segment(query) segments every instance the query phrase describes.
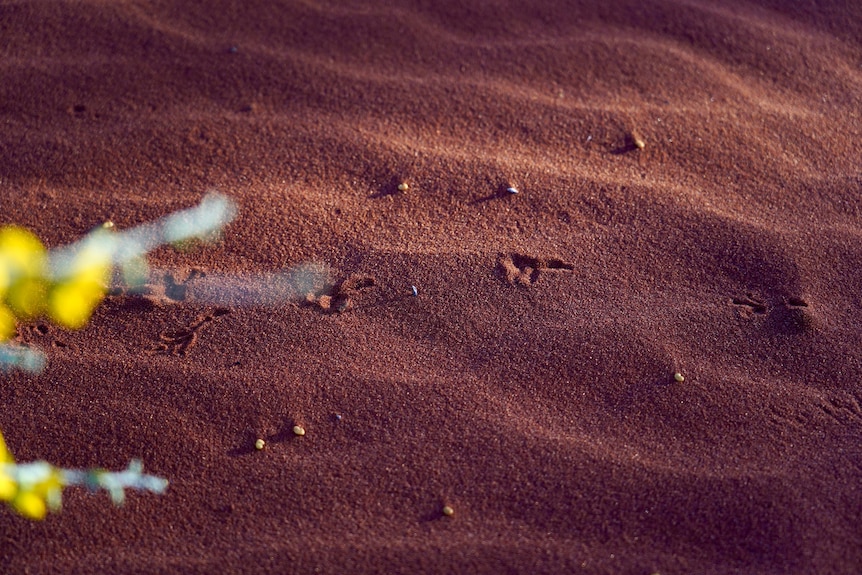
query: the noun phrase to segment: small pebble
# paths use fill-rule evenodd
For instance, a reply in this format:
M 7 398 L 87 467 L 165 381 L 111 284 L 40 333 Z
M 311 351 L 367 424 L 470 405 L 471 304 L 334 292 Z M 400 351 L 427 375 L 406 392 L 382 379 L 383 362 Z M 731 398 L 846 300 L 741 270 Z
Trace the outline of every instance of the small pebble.
M 105 221 L 102 225 L 103 228 L 106 229 L 113 229 L 114 227 L 114 223 L 111 221 Z
M 306 432 L 304 428 L 296 424 L 293 428 L 293 433 L 298 436 L 304 436 Z
M 519 192 L 519 190 L 517 188 L 513 187 L 508 187 L 506 191 L 510 194 L 518 194 Z
M 265 441 L 262 439 L 257 439 L 255 442 L 255 449 L 258 450 L 263 450 L 265 446 Z
M 411 286 L 411 290 L 412 294 L 414 297 L 418 296 L 418 290 L 416 286 L 414 285 L 415 286 Z
M 403 183 L 398 184 L 397 189 L 401 192 L 405 192 L 409 189 L 409 185 L 405 182 L 401 182 Z
M 684 382 L 685 378 L 684 377 L 680 372 L 676 372 L 673 377 L 675 381 L 680 383 Z
M 342 417 L 342 415 L 340 414 L 335 414 L 335 417 L 336 421 L 341 421 Z
M 447 505 L 442 508 L 442 512 L 445 516 L 450 517 L 454 515 L 454 509 L 450 506 Z
M 645 145 L 645 143 L 641 138 L 636 135 L 632 136 L 634 146 L 639 149 L 644 149 Z
M 234 54 L 238 53 L 238 47 L 234 46 L 231 46 L 228 50 L 228 51 L 230 54 Z

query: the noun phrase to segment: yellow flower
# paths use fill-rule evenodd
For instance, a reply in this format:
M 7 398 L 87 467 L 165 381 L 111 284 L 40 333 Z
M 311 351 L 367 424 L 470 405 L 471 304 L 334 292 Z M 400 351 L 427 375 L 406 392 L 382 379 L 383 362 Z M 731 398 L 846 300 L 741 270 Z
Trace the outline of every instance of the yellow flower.
M 11 266 L 0 253 L 0 298 L 2 298 L 8 288 L 11 281 Z
M 4 266 L 8 273 L 7 284 L 14 281 L 18 275 L 32 276 L 43 276 L 46 259 L 46 250 L 41 241 L 33 234 L 26 229 L 15 226 L 6 226 L 0 230 L 0 256 L 4 261 Z
M 0 304 L 0 343 L 1 343 L 11 338 L 15 333 L 16 326 L 14 314 L 4 305 Z
M 0 501 L 10 501 L 14 496 L 17 490 L 17 486 L 13 479 L 4 471 L 2 463 L 0 466 Z
M 44 518 L 47 513 L 47 507 L 44 500 L 34 493 L 26 492 L 20 492 L 12 499 L 11 503 L 14 509 L 20 514 L 32 519 L 40 520 Z
M 104 285 L 76 278 L 69 282 L 58 285 L 51 291 L 49 303 L 49 313 L 51 318 L 55 323 L 71 329 L 77 329 L 86 325 L 94 309 L 102 300 L 105 290 Z
M 0 432 L 0 463 L 14 463 L 14 459 L 11 453 L 6 446 L 5 441 L 3 437 L 2 432 Z
M 1 432 L 0 434 L 0 501 L 10 501 L 14 496 L 17 490 L 17 484 L 6 470 L 6 464 L 14 464 L 14 459 L 6 446 Z
M 28 471 L 39 477 L 25 484 L 22 482 L 17 485 L 17 491 L 10 502 L 13 508 L 21 514 L 29 518 L 40 520 L 44 518 L 49 508 L 53 510 L 58 509 L 61 501 L 63 484 L 60 470 L 45 462 L 27 463 Z
M 35 316 L 43 312 L 46 306 L 46 284 L 44 277 L 47 256 L 45 247 L 37 237 L 27 230 L 13 225 L 0 229 L 0 295 L 4 295 L 8 305 L 18 317 L 26 318 Z
M 49 295 L 48 310 L 50 316 L 57 324 L 73 329 L 82 328 L 87 322 L 94 309 L 104 297 L 111 270 L 111 253 L 109 243 L 100 235 L 93 235 L 75 258 L 71 266 L 71 273 L 55 284 Z
M 62 470 L 54 467 L 46 462 L 38 462 L 23 464 L 17 464 L 5 444 L 0 433 L 0 501 L 7 501 L 18 513 L 32 519 L 43 519 L 49 509 L 59 508 L 61 502 L 63 482 Z
M 0 464 L 0 501 L 11 501 L 14 497 L 17 491 L 17 485 L 14 480 L 4 469 L 4 464 Z
M 48 284 L 42 277 L 22 277 L 12 283 L 6 295 L 6 302 L 16 316 L 22 319 L 28 319 L 41 315 L 46 310 Z

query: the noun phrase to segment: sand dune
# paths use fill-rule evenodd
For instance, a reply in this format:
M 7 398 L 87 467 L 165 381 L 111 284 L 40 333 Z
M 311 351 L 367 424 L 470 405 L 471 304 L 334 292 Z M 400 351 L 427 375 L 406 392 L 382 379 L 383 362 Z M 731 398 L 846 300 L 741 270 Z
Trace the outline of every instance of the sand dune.
M 0 390 L 0 428 L 18 459 L 120 469 L 134 456 L 172 483 L 165 496 L 134 494 L 118 509 L 106 497 L 68 491 L 62 512 L 36 524 L 0 509 L 0 563 L 11 573 L 855 573 L 862 568 L 859 488 L 862 477 L 862 394 L 860 136 L 860 9 L 842 2 L 804 3 L 676 0 L 593 2 L 250 2 L 7 2 L 0 5 L 1 223 L 25 224 L 52 246 L 73 241 L 106 219 L 125 229 L 196 203 L 211 188 L 233 197 L 241 212 L 217 244 L 190 251 L 158 250 L 144 294 L 115 290 L 83 331 L 69 332 L 37 322 L 19 326 L 17 341 L 44 349 L 49 363 L 43 374 L 6 374 Z

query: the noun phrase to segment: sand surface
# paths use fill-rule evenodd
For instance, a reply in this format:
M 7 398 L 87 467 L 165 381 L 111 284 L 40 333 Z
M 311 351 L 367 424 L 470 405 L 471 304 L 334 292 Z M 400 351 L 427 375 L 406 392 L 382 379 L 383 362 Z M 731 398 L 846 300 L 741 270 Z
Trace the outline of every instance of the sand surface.
M 44 373 L 4 375 L 0 387 L 0 428 L 18 459 L 120 469 L 133 457 L 172 483 L 164 496 L 133 493 L 120 509 L 103 494 L 67 491 L 62 512 L 36 523 L 0 509 L 0 570 L 9 573 L 501 573 L 717 574 L 858 573 L 862 567 L 862 150 L 862 3 L 785 0 L 490 1 L 29 1 L 0 2 L 0 222 L 29 226 L 52 247 L 71 242 L 108 219 L 122 230 L 195 204 L 213 188 L 233 197 L 241 211 L 216 245 L 188 251 L 157 250 L 146 296 L 118 292 L 106 299 L 86 328 L 73 333 L 38 322 L 19 326 L 18 341 L 47 351 Z

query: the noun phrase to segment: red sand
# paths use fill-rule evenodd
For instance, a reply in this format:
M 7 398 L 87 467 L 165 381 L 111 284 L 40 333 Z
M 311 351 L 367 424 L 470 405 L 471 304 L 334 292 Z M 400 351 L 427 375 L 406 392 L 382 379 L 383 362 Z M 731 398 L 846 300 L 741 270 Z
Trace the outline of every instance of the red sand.
M 36 524 L 0 509 L 0 570 L 10 573 L 857 573 L 862 571 L 862 322 L 861 168 L 862 8 L 850 1 L 751 2 L 684 0 L 513 2 L 290 2 L 220 0 L 191 2 L 3 2 L 0 6 L 0 222 L 26 224 L 52 246 L 72 241 L 107 219 L 124 229 L 194 204 L 213 187 L 235 198 L 242 212 L 216 247 L 189 252 L 160 249 L 151 261 L 173 279 L 157 276 L 151 297 L 111 296 L 79 333 L 22 324 L 18 339 L 47 350 L 50 365 L 41 375 L 11 374 L 0 384 L 0 427 L 19 460 L 46 459 L 65 466 L 122 468 L 133 457 L 172 482 L 166 496 L 133 493 L 119 509 L 103 494 L 68 491 L 62 512 Z M 330 267 L 331 304 L 223 305 L 200 296 L 208 278 L 249 277 L 312 262 Z M 184 300 L 158 296 L 192 274 Z

